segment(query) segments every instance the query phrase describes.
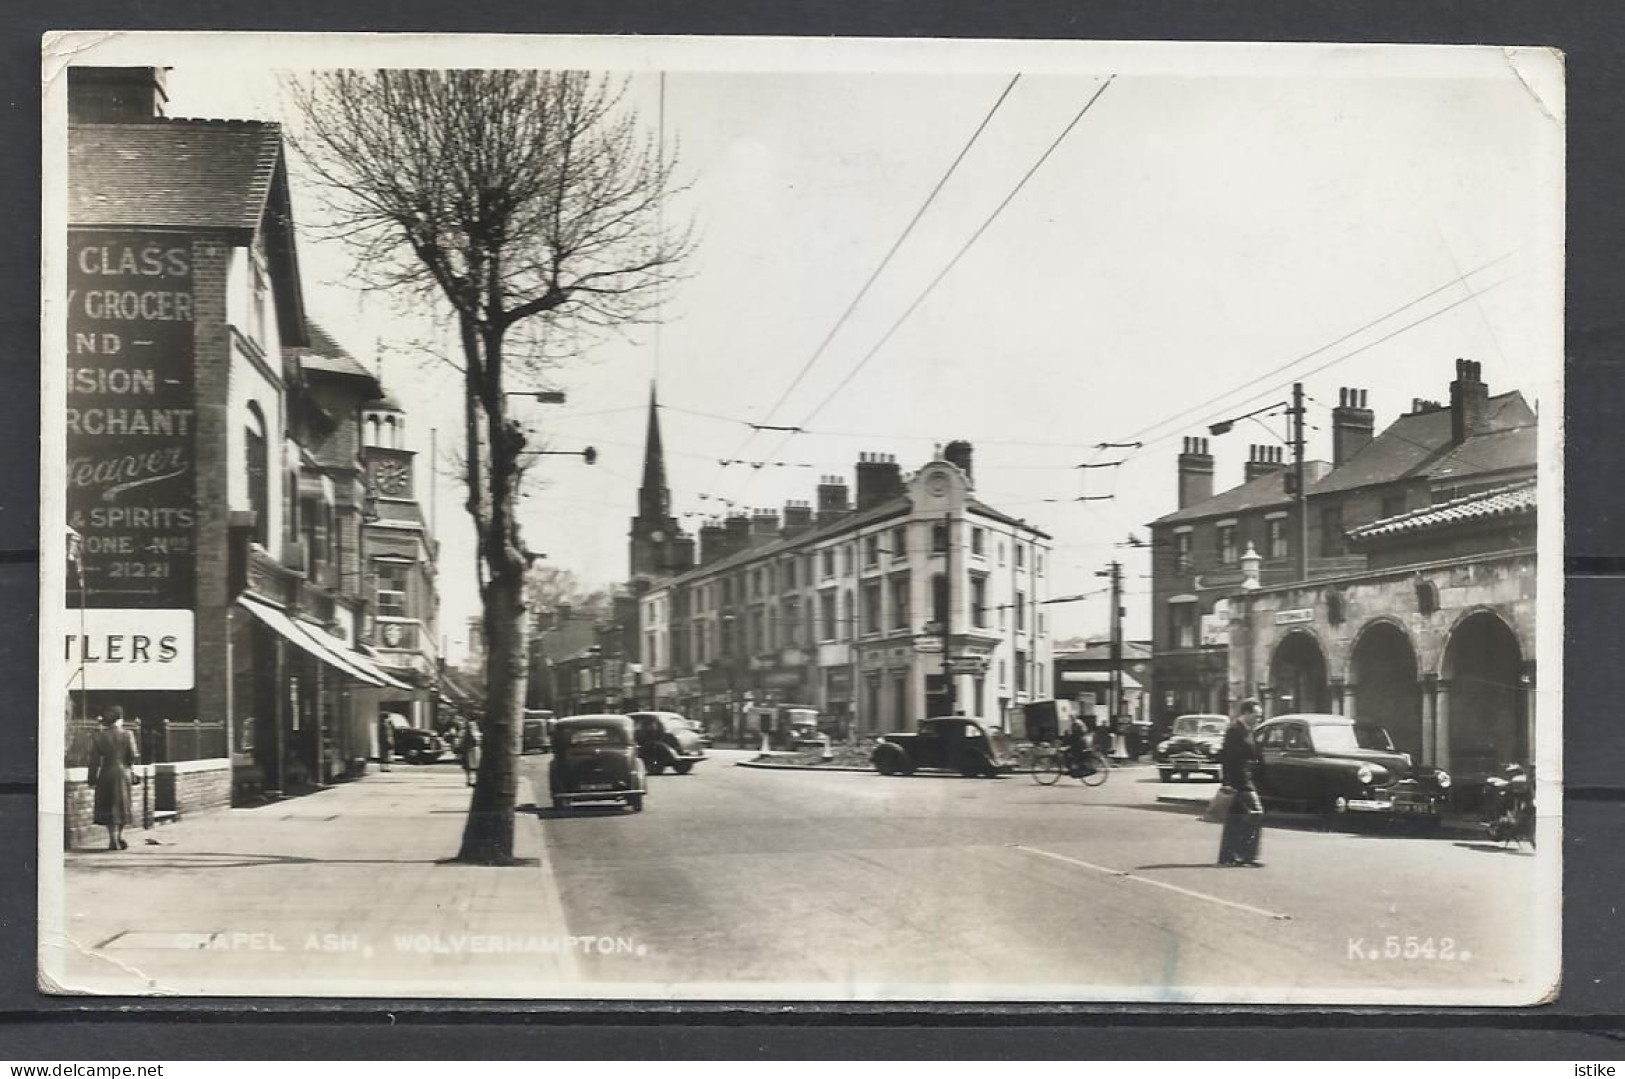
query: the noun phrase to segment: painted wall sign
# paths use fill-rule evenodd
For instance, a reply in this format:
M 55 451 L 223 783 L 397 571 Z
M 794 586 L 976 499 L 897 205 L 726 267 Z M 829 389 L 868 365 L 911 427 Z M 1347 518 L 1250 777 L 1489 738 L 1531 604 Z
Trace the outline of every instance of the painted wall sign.
M 66 406 L 68 523 L 83 536 L 81 568 L 69 571 L 69 605 L 93 608 L 190 608 L 195 605 L 196 481 L 196 424 L 191 247 L 188 240 L 133 232 L 74 232 L 69 237 Z
M 62 653 L 68 669 L 75 672 L 71 686 L 74 690 L 191 690 L 195 682 L 195 618 L 192 610 L 139 608 L 89 608 L 69 614 Z

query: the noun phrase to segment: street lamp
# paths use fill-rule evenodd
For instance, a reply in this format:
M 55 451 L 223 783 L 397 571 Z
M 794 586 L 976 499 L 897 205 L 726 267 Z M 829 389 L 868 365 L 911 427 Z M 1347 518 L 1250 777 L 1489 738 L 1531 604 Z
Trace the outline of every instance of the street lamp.
M 1229 433 L 1237 422 L 1282 407 L 1293 420 L 1289 442 L 1293 452 L 1293 474 L 1290 486 L 1294 503 L 1298 538 L 1295 554 L 1296 580 L 1304 581 L 1308 580 L 1308 532 L 1307 499 L 1305 476 L 1305 411 L 1303 385 L 1299 382 L 1293 384 L 1291 402 L 1276 402 L 1210 425 L 1209 432 L 1214 437 Z
M 527 451 L 522 451 L 520 456 L 546 456 L 550 455 L 573 456 L 581 456 L 586 464 L 591 465 L 595 464 L 597 459 L 597 452 L 595 447 L 589 446 L 582 450 L 568 451 L 549 451 L 545 450 Z

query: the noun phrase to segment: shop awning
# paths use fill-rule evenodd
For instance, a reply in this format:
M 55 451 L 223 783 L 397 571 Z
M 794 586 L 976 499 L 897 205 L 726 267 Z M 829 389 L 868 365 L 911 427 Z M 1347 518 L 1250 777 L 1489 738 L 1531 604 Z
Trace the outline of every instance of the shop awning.
M 331 642 L 338 647 L 350 661 L 354 662 L 367 672 L 382 680 L 386 686 L 410 691 L 416 689 L 412 684 L 400 680 L 387 672 L 375 657 L 359 650 L 345 649 L 341 643 L 335 640 Z
M 239 595 L 237 602 L 279 636 L 352 680 L 374 687 L 394 686 L 398 688 L 409 688 L 383 674 L 360 656 L 319 630 L 292 619 L 283 610 L 248 595 Z
M 1111 684 L 1111 672 L 1105 671 L 1081 670 L 1083 671 L 1065 671 L 1061 673 L 1061 682 L 1066 683 L 1097 684 Z M 1134 676 L 1124 671 L 1121 676 L 1122 684 L 1125 689 L 1143 689 L 1142 685 Z

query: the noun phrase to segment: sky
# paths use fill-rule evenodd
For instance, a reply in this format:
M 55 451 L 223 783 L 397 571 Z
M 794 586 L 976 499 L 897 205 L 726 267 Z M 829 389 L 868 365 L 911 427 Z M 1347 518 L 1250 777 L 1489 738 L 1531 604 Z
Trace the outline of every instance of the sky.
M 1027 54 L 913 51 L 895 68 L 829 44 L 768 63 L 746 43 L 721 44 L 729 62 L 704 67 L 643 40 L 623 47 L 632 108 L 677 158 L 687 190 L 672 202 L 667 220 L 693 222 L 700 242 L 685 277 L 662 302 L 661 321 L 607 341 L 547 380 L 569 396 L 566 406 L 519 405 L 524 419 L 553 449 L 597 448 L 596 466 L 568 456 L 542 458 L 521 518 L 528 544 L 593 587 L 625 579 L 650 382 L 658 382 L 672 503 L 692 531 L 711 513 L 812 498 L 819 475 L 851 475 L 860 451 L 890 452 L 910 472 L 953 438 L 974 443 L 977 496 L 1054 536 L 1052 594 L 1094 593 L 1110 560 L 1123 560 L 1130 636 L 1148 632 L 1149 560 L 1121 542 L 1174 507 L 1178 441 L 1215 421 L 1285 398 L 1297 377 L 1310 397 L 1310 456 L 1330 457 L 1329 411 L 1343 385 L 1367 389 L 1380 429 L 1418 397 L 1445 399 L 1457 356 L 1480 360 L 1492 393 L 1518 388 L 1554 422 L 1560 412 L 1561 105 L 1515 65 L 1482 56 L 1461 66 L 1369 62 L 1368 50 L 1284 50 L 1288 62 L 1206 64 L 1199 46 L 1157 64 L 1115 63 L 1112 50 Z M 301 228 L 300 253 L 308 310 L 402 399 L 425 468 L 438 432 L 436 527 L 442 539 L 442 631 L 455 661 L 475 607 L 472 535 L 447 455 L 460 428 L 458 374 L 409 346 L 436 330 L 420 305 L 357 290 L 348 251 Z M 297 121 L 279 91 L 271 57 L 248 52 L 173 65 L 169 114 Z M 1285 424 L 1270 416 L 1212 440 L 1219 490 L 1239 482 L 1250 444 L 1280 444 Z M 1058 638 L 1106 633 L 1109 604 L 1099 595 L 1051 608 Z M 851 315 L 843 313 L 961 151 L 964 158 Z M 321 210 L 296 158 L 291 174 L 296 219 L 318 221 Z M 802 425 L 803 434 L 754 433 L 748 423 Z M 1016 74 L 1021 75 L 973 143 L 972 136 Z M 1143 442 L 1136 450 L 1098 449 L 1100 442 Z

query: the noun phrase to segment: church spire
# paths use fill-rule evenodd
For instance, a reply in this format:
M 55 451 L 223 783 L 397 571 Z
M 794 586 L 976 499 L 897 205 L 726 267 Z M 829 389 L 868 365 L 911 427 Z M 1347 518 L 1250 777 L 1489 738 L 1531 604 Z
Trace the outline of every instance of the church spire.
M 658 413 L 657 391 L 655 384 L 651 382 L 642 482 L 639 493 L 639 510 L 642 517 L 653 520 L 665 518 L 669 512 L 670 497 L 667 483 Z

